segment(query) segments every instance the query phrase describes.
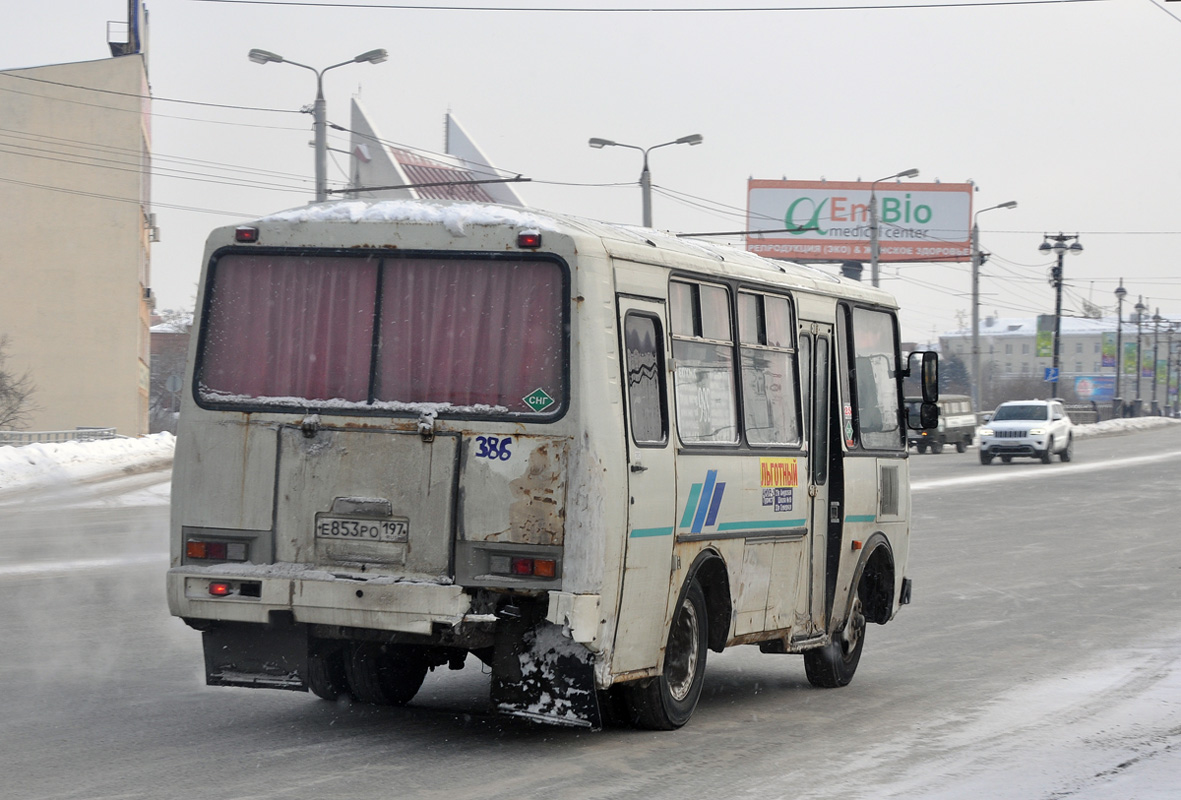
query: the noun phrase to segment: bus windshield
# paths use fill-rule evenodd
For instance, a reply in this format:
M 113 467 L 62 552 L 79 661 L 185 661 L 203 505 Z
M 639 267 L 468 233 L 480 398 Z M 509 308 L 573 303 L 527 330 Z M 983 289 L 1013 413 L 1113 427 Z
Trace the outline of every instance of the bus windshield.
M 198 397 L 204 404 L 217 406 L 294 407 L 349 414 L 359 410 L 414 411 L 427 404 L 437 411 L 485 415 L 554 414 L 565 405 L 564 277 L 560 266 L 552 261 L 463 258 L 394 258 L 250 253 L 223 255 L 211 269 L 198 364 Z

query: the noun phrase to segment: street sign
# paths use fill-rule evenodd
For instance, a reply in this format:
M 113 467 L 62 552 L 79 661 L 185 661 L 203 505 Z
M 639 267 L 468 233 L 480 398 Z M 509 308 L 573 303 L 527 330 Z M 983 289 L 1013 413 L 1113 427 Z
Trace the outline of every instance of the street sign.
M 1046 367 L 1044 373 L 1044 381 L 1046 382 L 1057 383 L 1059 378 L 1059 369 L 1052 367 Z

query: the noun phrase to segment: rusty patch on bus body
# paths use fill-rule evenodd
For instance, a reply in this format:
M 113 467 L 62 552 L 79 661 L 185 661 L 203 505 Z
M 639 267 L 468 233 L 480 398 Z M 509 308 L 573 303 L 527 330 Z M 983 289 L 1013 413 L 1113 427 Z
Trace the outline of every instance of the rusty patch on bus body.
M 499 438 L 496 452 L 501 453 L 508 447 L 510 458 L 488 457 L 490 445 L 476 437 L 465 438 L 464 472 L 461 481 L 461 510 L 462 539 L 472 541 L 542 545 L 562 545 L 564 536 L 567 446 L 565 440 L 538 436 L 513 436 Z

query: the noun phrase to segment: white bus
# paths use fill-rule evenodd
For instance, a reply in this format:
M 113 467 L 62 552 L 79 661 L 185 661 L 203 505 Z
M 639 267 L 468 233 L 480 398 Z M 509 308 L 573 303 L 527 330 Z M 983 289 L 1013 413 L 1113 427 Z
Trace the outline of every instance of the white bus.
M 313 205 L 211 233 L 206 251 L 174 466 L 168 599 L 171 611 L 203 634 L 207 684 L 311 691 L 322 698 L 398 705 L 412 700 L 429 669 L 460 669 L 472 653 L 491 670 L 491 700 L 498 711 L 550 722 L 595 727 L 614 719 L 654 730 L 685 725 L 701 694 L 707 651 L 754 644 L 767 654 L 803 654 L 808 680 L 823 688 L 848 684 L 861 656 L 867 623 L 887 623 L 910 598 L 907 426 L 936 423 L 935 354 L 900 355 L 896 307 L 888 293 L 811 268 L 651 231 L 497 206 L 357 201 Z M 921 419 L 907 419 L 902 383 L 912 372 L 926 395 Z

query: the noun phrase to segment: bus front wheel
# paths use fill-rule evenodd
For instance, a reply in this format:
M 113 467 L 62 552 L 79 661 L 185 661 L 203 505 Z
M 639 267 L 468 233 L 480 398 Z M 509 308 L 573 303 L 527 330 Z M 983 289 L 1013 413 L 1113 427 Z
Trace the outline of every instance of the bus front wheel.
M 664 670 L 660 676 L 628 686 L 628 702 L 633 722 L 637 727 L 658 730 L 672 730 L 683 726 L 691 717 L 701 694 L 705 669 L 707 649 L 707 611 L 704 593 L 697 581 L 693 580 L 682 594 L 672 621 L 665 652 Z
M 804 658 L 807 678 L 812 685 L 821 688 L 835 688 L 847 685 L 852 679 L 857 668 L 864 645 L 866 626 L 861 600 L 859 595 L 854 601 L 848 620 L 842 630 L 833 635 L 829 643 L 821 647 L 805 651 Z

